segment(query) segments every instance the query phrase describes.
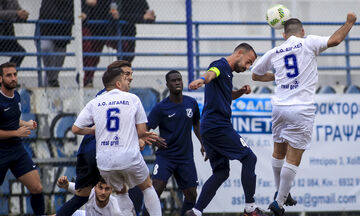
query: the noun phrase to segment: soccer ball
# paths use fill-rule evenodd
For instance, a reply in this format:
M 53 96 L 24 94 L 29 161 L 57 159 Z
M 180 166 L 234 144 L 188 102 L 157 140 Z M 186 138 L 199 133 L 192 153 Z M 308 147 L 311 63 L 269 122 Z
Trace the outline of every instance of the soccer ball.
M 272 28 L 279 29 L 283 28 L 283 24 L 289 19 L 291 18 L 290 11 L 289 9 L 282 5 L 278 4 L 268 9 L 266 15 L 266 20 L 267 22 Z

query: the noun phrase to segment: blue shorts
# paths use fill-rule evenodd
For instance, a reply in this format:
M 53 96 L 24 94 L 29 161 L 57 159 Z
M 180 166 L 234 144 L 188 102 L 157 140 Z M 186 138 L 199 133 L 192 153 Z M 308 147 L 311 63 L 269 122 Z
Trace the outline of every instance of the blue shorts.
M 181 190 L 193 187 L 197 187 L 198 183 L 197 174 L 195 164 L 193 159 L 182 161 L 177 161 L 168 159 L 160 156 L 156 156 L 155 164 L 154 166 L 152 179 L 158 179 L 167 183 L 168 180 L 173 174 L 175 178 L 178 186 Z
M 8 169 L 10 169 L 13 174 L 16 178 L 18 178 L 31 171 L 37 169 L 37 165 L 34 163 L 29 154 L 25 149 L 23 145 L 22 145 L 17 146 L 17 147 L 5 150 L 0 150 L 0 184 L 1 186 L 3 182 Z
M 241 161 L 245 157 L 250 154 L 252 154 L 252 150 L 247 146 L 245 142 L 241 137 L 231 126 L 227 128 L 222 128 L 210 130 L 203 134 L 202 135 L 202 139 L 204 147 L 205 147 L 206 153 L 210 161 L 211 166 L 213 170 L 220 169 L 229 169 L 229 160 L 237 160 Z
M 100 180 L 101 176 L 97 167 L 96 156 L 96 150 L 92 150 L 85 153 L 79 154 L 77 156 L 76 172 L 75 189 L 79 189 L 87 187 L 92 187 L 96 185 Z

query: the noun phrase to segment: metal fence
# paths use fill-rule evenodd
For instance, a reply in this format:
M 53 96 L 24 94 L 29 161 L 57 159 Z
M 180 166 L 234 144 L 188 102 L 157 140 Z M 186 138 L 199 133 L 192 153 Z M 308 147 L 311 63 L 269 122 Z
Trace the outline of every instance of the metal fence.
M 118 58 L 127 58 L 132 61 L 134 73 L 134 91 L 139 95 L 143 94 L 143 104 L 146 98 L 155 98 L 147 103 L 148 110 L 166 94 L 166 89 L 164 76 L 167 71 L 175 69 L 181 71 L 186 83 L 198 77 L 201 72 L 205 71 L 208 64 L 217 57 L 229 55 L 238 42 L 249 41 L 261 57 L 265 51 L 282 42 L 279 31 L 270 28 L 259 15 L 265 14 L 264 9 L 275 2 L 258 1 L 254 3 L 244 1 L 192 1 L 150 1 L 148 6 L 135 5 L 140 1 L 127 1 L 142 9 L 142 16 L 155 5 L 161 19 L 157 18 L 155 22 L 151 18 L 131 21 L 129 14 L 114 19 L 114 9 L 120 10 L 119 1 L 117 7 L 112 0 L 98 9 L 100 15 L 88 8 L 81 7 L 87 1 L 67 0 L 68 5 L 57 5 L 61 7 L 74 7 L 71 16 L 64 17 L 65 12 L 60 10 L 60 17 L 42 15 L 42 8 L 47 1 L 54 4 L 55 0 L 38 0 L 30 1 L 20 0 L 21 5 L 26 5 L 32 13 L 28 19 L 2 18 L 0 25 L 15 29 L 14 34 L 6 34 L 1 31 L 0 41 L 6 41 L 1 44 L 0 58 L 4 63 L 9 57 L 19 57 L 24 60 L 18 61 L 19 81 L 21 85 L 20 91 L 23 104 L 23 118 L 37 119 L 39 126 L 39 130 L 24 141 L 26 147 L 40 167 L 44 191 L 47 196 L 47 212 L 52 213 L 65 200 L 64 193 L 54 186 L 56 179 L 61 175 L 67 175 L 71 178 L 75 176 L 75 156 L 78 146 L 77 138 L 69 131 L 77 114 L 86 102 L 90 100 L 102 86 L 100 76 L 108 64 Z M 341 85 L 345 86 L 360 83 L 360 51 L 359 47 L 360 31 L 354 30 L 342 45 L 323 54 L 319 59 L 320 76 L 324 77 L 323 84 Z M 0 206 L 0 214 L 22 214 L 31 212 L 24 188 L 8 173 L 7 180 L 1 187 Z M 343 24 L 342 20 L 338 21 L 304 22 L 304 26 L 316 34 L 325 32 L 329 33 Z M 222 6 L 229 2 L 239 7 L 240 2 L 250 8 L 261 8 L 250 16 L 251 12 L 243 11 L 249 18 L 245 20 L 234 18 L 223 20 L 236 13 L 231 7 Z M 168 214 L 173 215 L 178 205 L 173 190 L 164 195 Z M 249 74 L 235 77 L 234 83 L 252 83 Z M 25 49 L 23 50 L 10 50 L 15 40 Z M 215 6 L 218 13 L 215 17 L 210 16 Z M 152 150 L 150 149 L 147 156 L 149 162 L 152 158 Z M 329 76 L 333 72 L 337 72 L 339 79 Z M 88 13 L 86 18 L 82 15 L 83 11 Z M 122 5 L 130 10 L 132 6 Z M 345 19 L 345 14 L 341 14 L 341 19 Z M 49 32 L 40 29 L 50 28 Z M 217 4 L 212 6 L 208 3 Z

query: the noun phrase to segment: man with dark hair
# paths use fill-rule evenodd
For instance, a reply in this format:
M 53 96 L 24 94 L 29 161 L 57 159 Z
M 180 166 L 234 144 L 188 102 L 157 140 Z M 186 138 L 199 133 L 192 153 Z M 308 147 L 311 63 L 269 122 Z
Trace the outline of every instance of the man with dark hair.
M 101 178 L 101 176 L 97 167 L 96 158 L 96 142 L 95 135 L 85 135 L 81 143 L 77 154 L 76 175 L 75 188 L 74 197 L 68 201 L 57 211 L 57 215 L 71 215 L 78 209 L 87 202 L 90 195 L 92 189 L 97 183 Z M 123 190 L 115 196 L 119 202 L 119 206 L 122 212 L 130 215 L 133 210 L 133 204 L 129 197 L 125 186 Z M 120 69 L 124 72 L 129 83 L 133 81 L 132 74 L 131 64 L 127 61 L 123 60 L 118 60 L 108 65 L 107 69 Z M 100 96 L 106 92 L 105 88 L 98 92 L 96 96 Z M 121 90 L 126 91 L 126 88 Z
M 78 210 L 73 214 L 78 216 L 81 215 L 88 215 L 92 216 L 99 215 L 123 215 L 118 205 L 117 199 L 112 195 L 113 190 L 111 186 L 107 184 L 103 178 L 101 178 L 92 189 L 90 194 L 89 199 L 85 205 L 85 211 L 81 210 Z M 76 193 L 75 186 L 75 182 L 69 182 L 66 176 L 60 176 L 57 181 L 57 186 L 66 190 L 74 194 Z
M 28 19 L 29 13 L 25 10 L 21 9 L 20 4 L 19 6 L 18 0 L 0 0 L 0 20 L 3 20 L 12 22 L 16 21 L 20 21 L 24 22 Z M 16 39 L 0 39 L 0 52 L 15 52 L 26 53 L 25 49 L 18 43 Z M 11 23 L 4 22 L 0 24 L 0 36 L 15 36 L 14 25 Z M 9 61 L 14 63 L 18 66 L 20 66 L 25 56 L 21 55 L 22 56 L 12 56 Z
M 330 47 L 336 46 L 342 42 L 356 21 L 356 15 L 353 13 L 348 13 L 346 23 L 329 37 L 323 37 L 311 35 L 304 38 L 305 33 L 301 21 L 295 18 L 290 19 L 285 23 L 283 36 L 286 41 L 281 45 L 270 50 L 256 63 L 252 70 L 252 77 L 254 81 L 259 81 L 266 82 L 275 80 L 276 86 L 275 94 L 272 99 L 272 129 L 274 144 L 274 148 L 272 156 L 272 165 L 276 190 L 275 201 L 270 204 L 269 209 L 277 216 L 285 215 L 283 206 L 285 205 L 288 198 L 292 183 L 295 178 L 304 150 L 310 148 L 311 139 L 315 114 L 314 97 L 318 76 L 316 56 Z M 275 69 L 275 73 L 269 72 L 271 69 Z
M 148 117 L 148 121 L 147 125 L 148 129 L 154 129 L 159 127 L 160 132 L 160 136 L 166 140 L 167 144 L 166 148 L 159 148 L 156 152 L 156 159 L 153 171 L 152 181 L 159 198 L 165 188 L 169 178 L 174 175 L 179 187 L 183 192 L 184 196 L 183 206 L 180 215 L 184 215 L 184 213 L 195 205 L 197 194 L 196 190 L 197 184 L 197 174 L 193 156 L 192 129 L 194 126 L 194 132 L 201 143 L 200 128 L 200 114 L 198 105 L 195 99 L 191 97 L 182 94 L 183 88 L 183 84 L 182 77 L 179 71 L 171 70 L 166 75 L 166 85 L 169 90 L 170 95 L 155 106 L 150 113 Z M 205 153 L 202 147 L 200 152 Z
M 15 89 L 17 85 L 17 76 L 16 65 L 13 63 L 5 63 L 0 66 L 0 81 L 1 85 L 0 94 L 0 186 L 3 182 L 6 174 L 9 168 L 13 174 L 29 191 L 31 195 L 30 199 L 32 208 L 36 215 L 43 215 L 45 210 L 44 201 L 44 197 L 42 191 L 42 187 L 36 164 L 34 163 L 22 144 L 22 137 L 29 137 L 31 130 L 37 129 L 37 124 L 34 120 L 26 121 L 20 120 L 21 110 L 20 95 Z
M 256 206 L 254 198 L 256 183 L 255 165 L 257 160 L 256 156 L 244 140 L 234 129 L 231 122 L 231 101 L 245 94 L 249 94 L 251 90 L 249 85 L 244 85 L 240 90 L 233 90 L 232 80 L 233 76 L 232 72 L 234 71 L 238 73 L 246 71 L 253 63 L 257 56 L 253 48 L 248 43 L 241 43 L 230 56 L 212 62 L 208 68 L 208 71 L 199 79 L 193 81 L 189 84 L 189 88 L 194 90 L 199 88 L 205 84 L 205 103 L 201 119 L 201 135 L 203 143 L 213 171 L 212 176 L 205 182 L 200 195 L 193 209 L 188 211 L 185 215 L 190 216 L 196 215 L 197 216 L 202 215 L 202 212 L 210 202 L 223 182 L 228 178 L 230 169 L 229 160 L 239 160 L 242 164 L 241 179 L 243 188 L 245 195 L 245 204 L 244 215 L 249 216 L 259 216 L 266 215 Z
M 161 209 L 160 202 L 152 185 L 148 168 L 140 152 L 139 143 L 139 139 L 143 139 L 145 143 L 150 144 L 159 138 L 155 133 L 147 132 L 146 127 L 147 118 L 143 107 L 140 100 L 136 95 L 126 92 L 130 87 L 130 83 L 127 77 L 133 73 L 127 73 L 120 68 L 109 68 L 104 74 L 102 80 L 107 92 L 104 94 L 90 101 L 80 113 L 72 128 L 72 132 L 80 135 L 91 134 L 96 136 L 96 157 L 97 165 L 101 175 L 109 185 L 113 187 L 116 192 L 120 192 L 125 184 L 131 188 L 137 186 L 143 191 L 145 206 L 151 215 L 157 216 L 161 216 Z M 97 127 L 87 127 L 93 123 Z

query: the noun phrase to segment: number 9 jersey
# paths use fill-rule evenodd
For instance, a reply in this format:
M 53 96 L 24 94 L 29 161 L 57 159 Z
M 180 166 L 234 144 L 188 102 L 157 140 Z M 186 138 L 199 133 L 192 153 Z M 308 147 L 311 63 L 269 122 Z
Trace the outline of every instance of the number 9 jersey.
M 289 37 L 284 43 L 268 51 L 259 59 L 251 70 L 254 74 L 263 75 L 270 70 L 274 70 L 276 87 L 275 90 L 275 94 L 272 98 L 272 105 L 309 105 L 314 104 L 314 97 L 316 86 L 318 79 L 318 74 L 316 56 L 327 49 L 327 43 L 330 37 L 323 37 L 312 35 L 310 35 L 305 38 L 302 38 L 294 36 Z
M 142 158 L 140 151 L 137 132 L 136 128 L 136 124 L 147 123 L 147 119 L 146 114 L 139 98 L 135 95 L 131 93 L 121 91 L 117 89 L 114 89 L 91 100 L 80 113 L 74 124 L 76 126 L 80 128 L 88 127 L 88 125 L 95 124 L 96 130 L 95 134 L 96 140 L 96 157 L 98 168 L 105 171 L 116 170 L 122 170 L 139 163 Z

